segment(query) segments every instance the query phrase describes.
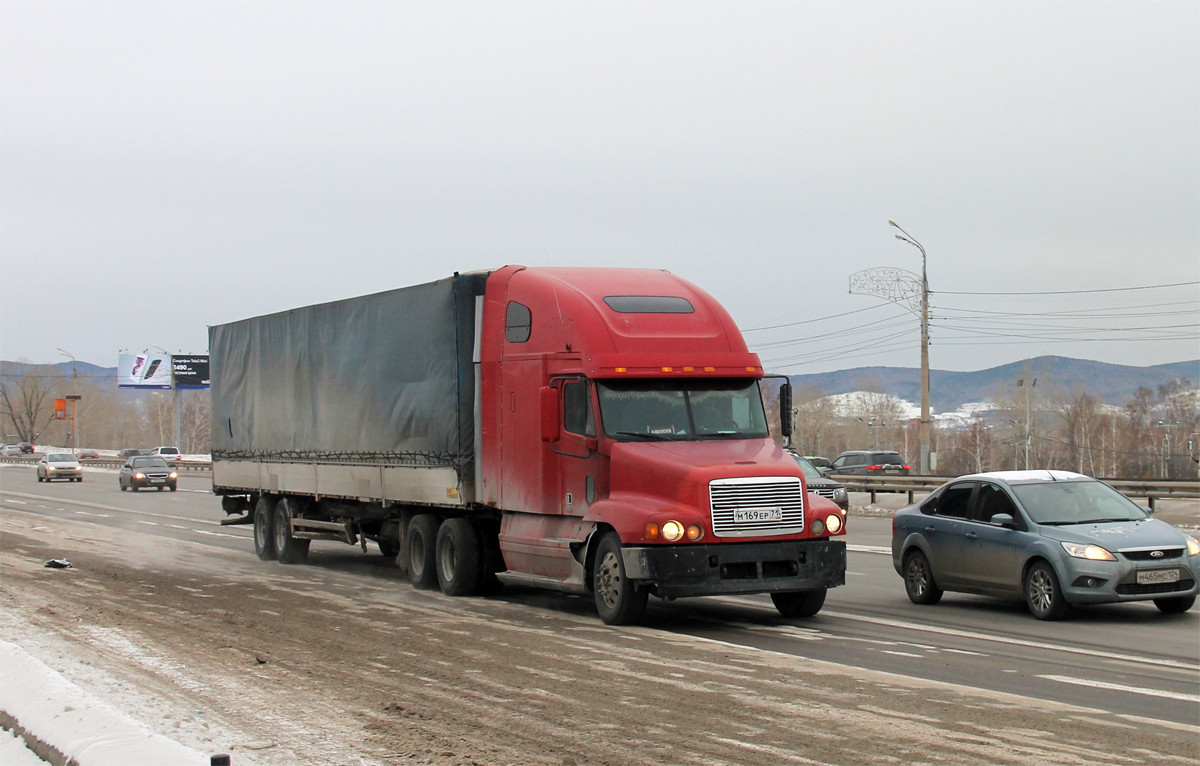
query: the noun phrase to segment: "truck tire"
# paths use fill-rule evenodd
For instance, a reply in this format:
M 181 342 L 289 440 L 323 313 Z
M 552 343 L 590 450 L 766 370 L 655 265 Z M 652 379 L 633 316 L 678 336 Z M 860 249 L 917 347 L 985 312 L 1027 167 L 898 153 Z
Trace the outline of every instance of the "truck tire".
M 441 591 L 448 596 L 475 596 L 479 590 L 483 552 L 478 531 L 471 520 L 462 518 L 449 518 L 441 524 L 436 537 L 436 572 Z
M 298 539 L 293 536 L 291 521 L 296 515 L 297 500 L 290 497 L 285 497 L 276 504 L 273 525 L 273 537 L 278 561 L 282 564 L 294 565 L 305 564 L 311 541 L 307 539 Z
M 263 494 L 258 500 L 254 507 L 253 525 L 255 552 L 259 559 L 265 561 L 275 561 L 277 557 L 275 545 L 273 528 L 276 499 Z
M 609 532 L 600 540 L 593 564 L 592 581 L 598 614 L 604 623 L 610 625 L 627 625 L 636 624 L 644 613 L 648 598 L 648 592 L 638 588 L 627 576 L 621 552 L 621 541 L 615 532 Z
M 819 612 L 825 601 L 827 589 L 823 587 L 804 591 L 771 593 L 771 598 L 776 608 L 783 617 L 791 618 L 800 617 L 812 617 Z
M 407 555 L 407 566 L 410 580 L 415 588 L 430 590 L 439 586 L 436 568 L 436 543 L 439 523 L 437 517 L 431 514 L 418 514 L 409 521 L 405 537 L 405 548 Z

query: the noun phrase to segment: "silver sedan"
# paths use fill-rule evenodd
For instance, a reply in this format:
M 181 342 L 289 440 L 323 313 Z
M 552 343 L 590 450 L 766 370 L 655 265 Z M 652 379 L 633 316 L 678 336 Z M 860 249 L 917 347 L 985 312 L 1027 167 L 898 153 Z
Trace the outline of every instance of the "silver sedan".
M 968 475 L 948 482 L 918 504 L 897 511 L 893 521 L 892 549 L 894 568 L 904 579 L 907 595 L 916 604 L 935 604 L 946 590 L 1024 599 L 1035 618 L 1046 620 L 1062 619 L 1073 605 L 1152 600 L 1163 613 L 1186 612 L 1195 603 L 1200 577 L 1200 541 L 1157 519 L 1110 486 L 1084 475 L 1065 471 L 1029 470 Z

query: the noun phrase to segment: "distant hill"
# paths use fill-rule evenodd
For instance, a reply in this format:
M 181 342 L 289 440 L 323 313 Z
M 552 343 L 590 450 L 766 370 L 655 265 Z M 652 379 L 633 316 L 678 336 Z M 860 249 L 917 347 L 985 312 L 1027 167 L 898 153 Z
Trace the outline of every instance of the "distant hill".
M 1200 360 L 1180 362 L 1146 367 L 1136 367 L 1056 356 L 1044 356 L 974 372 L 930 370 L 931 406 L 936 413 L 958 410 L 964 403 L 985 401 L 993 397 L 999 384 L 1012 385 L 1029 370 L 1043 390 L 1053 385 L 1068 390 L 1086 390 L 1107 404 L 1120 405 L 1128 401 L 1140 385 L 1155 391 L 1159 385 L 1175 379 L 1187 379 L 1196 387 L 1200 387 Z M 915 403 L 920 403 L 920 371 L 916 368 L 881 367 L 861 367 L 825 373 L 789 376 L 796 390 L 814 386 L 823 395 L 851 393 L 878 384 L 884 393 Z M 40 373 L 62 378 L 71 378 L 72 362 L 66 361 L 51 365 L 30 365 L 16 362 L 0 361 L 0 372 L 6 380 L 22 375 L 32 367 L 40 368 Z M 80 379 L 87 379 L 103 386 L 117 388 L 117 369 L 78 361 L 75 369 Z M 122 392 L 134 398 L 143 392 L 127 389 Z
M 1200 388 L 1200 360 L 1141 367 L 1119 365 L 1055 356 L 1044 356 L 974 372 L 930 370 L 930 392 L 931 406 L 935 412 L 954 411 L 966 403 L 992 399 L 999 384 L 1015 385 L 1017 380 L 1030 374 L 1038 379 L 1038 387 L 1056 386 L 1068 390 L 1085 390 L 1108 404 L 1121 405 L 1130 399 L 1140 385 L 1155 391 L 1159 385 L 1175 379 L 1185 379 Z M 818 389 L 822 395 L 842 394 L 864 389 L 867 385 L 880 384 L 883 393 L 916 403 L 920 403 L 920 372 L 919 368 L 863 367 L 825 373 L 789 376 L 796 390 L 810 387 Z

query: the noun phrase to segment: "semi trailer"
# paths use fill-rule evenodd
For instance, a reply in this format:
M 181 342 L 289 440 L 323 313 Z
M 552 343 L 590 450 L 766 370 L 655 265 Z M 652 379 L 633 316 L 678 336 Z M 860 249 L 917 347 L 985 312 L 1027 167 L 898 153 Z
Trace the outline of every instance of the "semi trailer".
M 650 598 L 767 593 L 783 616 L 810 616 L 820 611 L 828 588 L 845 584 L 845 516 L 833 502 L 808 493 L 799 466 L 771 436 L 764 399 L 764 369 L 725 309 L 702 289 L 664 270 L 505 267 L 210 327 L 213 480 L 229 524 L 251 524 L 258 558 L 303 564 L 313 539 L 376 547 L 405 570 L 414 586 L 462 596 L 493 593 L 506 582 L 593 596 L 600 616 L 609 625 L 636 623 Z M 789 385 L 780 386 L 780 412 L 791 413 Z M 780 418 L 781 435 L 790 437 L 790 416 Z

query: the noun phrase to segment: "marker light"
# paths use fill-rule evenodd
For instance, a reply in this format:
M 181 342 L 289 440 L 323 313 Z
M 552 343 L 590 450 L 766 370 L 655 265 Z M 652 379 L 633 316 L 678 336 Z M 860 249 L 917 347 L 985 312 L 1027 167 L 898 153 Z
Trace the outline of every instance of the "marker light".
M 662 532 L 663 538 L 669 542 L 675 542 L 683 538 L 685 531 L 684 527 L 680 522 L 673 520 L 665 522 L 662 526 Z
M 842 525 L 840 516 L 837 514 L 830 514 L 826 519 L 826 525 L 830 534 L 837 534 L 840 530 Z
M 615 372 L 619 373 L 623 373 L 627 372 L 627 368 L 623 367 L 615 367 Z
M 694 541 L 699 540 L 703 535 L 703 529 L 698 525 L 691 525 L 686 529 L 686 534 L 689 540 Z
M 659 525 L 653 522 L 648 522 L 644 528 L 644 539 L 653 541 L 658 539 L 660 534 Z
M 705 372 L 715 372 L 715 367 L 707 366 L 704 369 Z
M 684 372 L 694 372 L 694 367 L 688 366 L 686 366 L 682 368 Z
M 665 367 L 665 366 L 661 368 L 661 372 L 668 373 L 673 372 L 673 368 L 671 367 Z

